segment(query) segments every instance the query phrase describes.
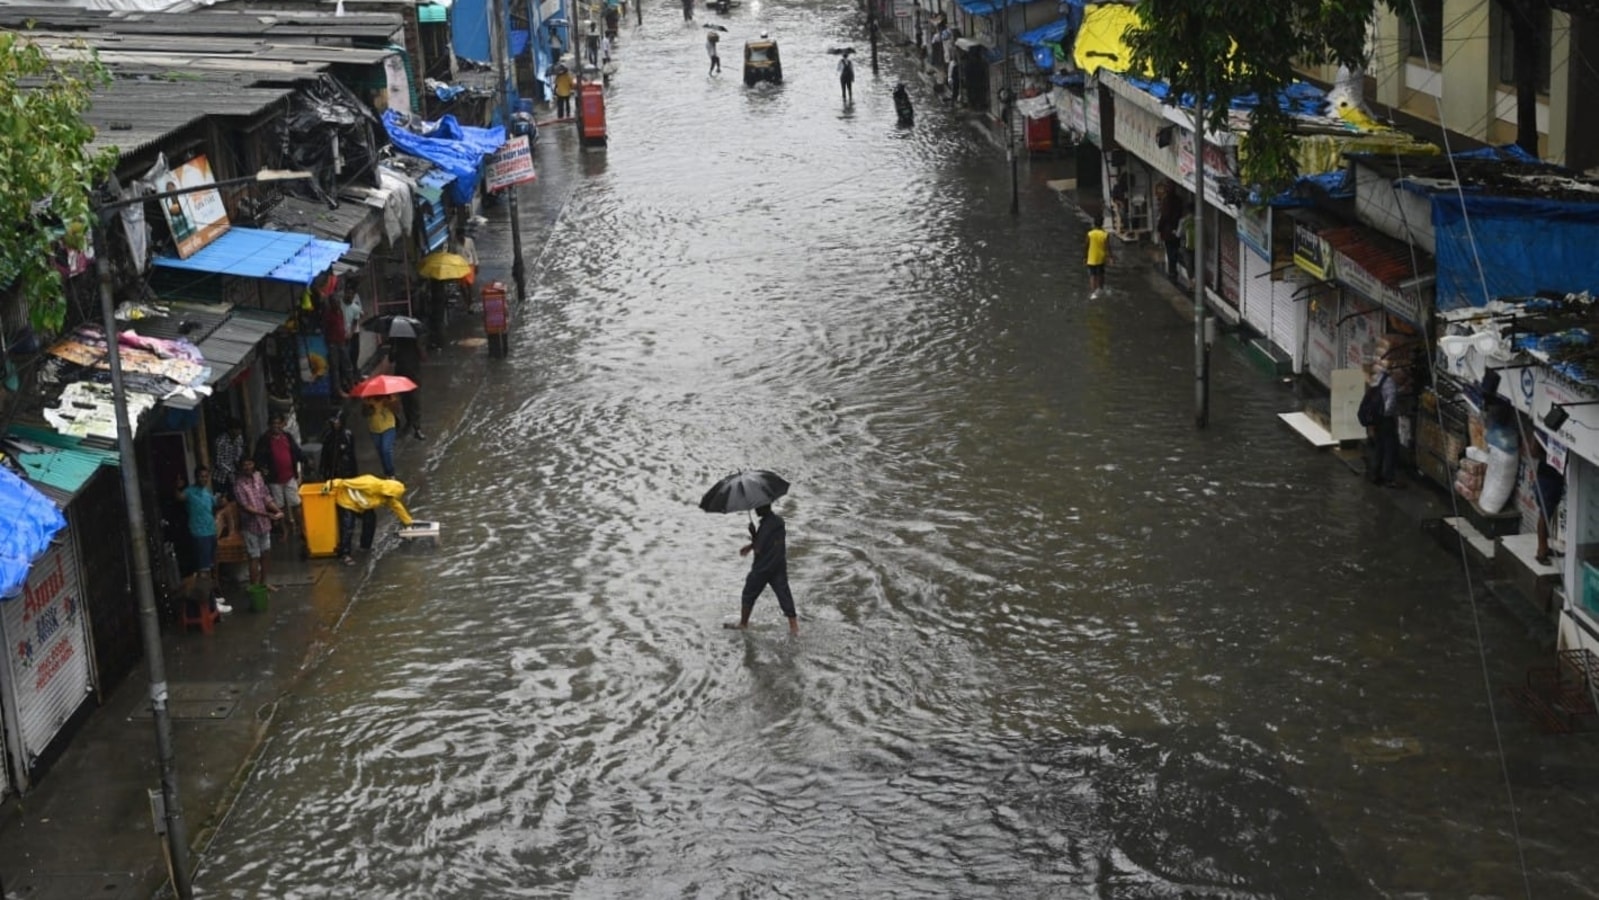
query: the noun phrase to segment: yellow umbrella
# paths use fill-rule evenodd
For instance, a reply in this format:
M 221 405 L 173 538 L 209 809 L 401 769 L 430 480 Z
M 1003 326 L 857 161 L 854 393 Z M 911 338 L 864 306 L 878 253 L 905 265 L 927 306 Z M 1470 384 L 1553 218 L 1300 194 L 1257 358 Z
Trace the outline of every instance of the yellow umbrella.
M 403 526 L 410 526 L 413 520 L 401 501 L 406 488 L 401 481 L 369 475 L 364 475 L 353 478 L 328 480 L 324 485 L 323 493 L 331 493 L 337 506 L 357 512 L 364 512 L 388 506 Z
M 473 267 L 469 261 L 460 255 L 443 251 L 436 251 L 424 257 L 420 262 L 418 271 L 424 277 L 435 280 L 445 281 L 461 279 L 472 275 Z

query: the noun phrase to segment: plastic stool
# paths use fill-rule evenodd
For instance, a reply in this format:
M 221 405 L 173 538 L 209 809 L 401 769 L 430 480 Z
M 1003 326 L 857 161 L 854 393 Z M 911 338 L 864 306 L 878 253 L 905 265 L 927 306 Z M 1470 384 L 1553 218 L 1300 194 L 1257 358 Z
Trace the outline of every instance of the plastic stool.
M 179 624 L 185 634 L 192 627 L 198 627 L 203 634 L 209 635 L 213 633 L 215 623 L 221 618 L 221 614 L 213 608 L 209 601 L 185 601 Z M 198 613 L 190 613 L 191 608 L 198 609 Z

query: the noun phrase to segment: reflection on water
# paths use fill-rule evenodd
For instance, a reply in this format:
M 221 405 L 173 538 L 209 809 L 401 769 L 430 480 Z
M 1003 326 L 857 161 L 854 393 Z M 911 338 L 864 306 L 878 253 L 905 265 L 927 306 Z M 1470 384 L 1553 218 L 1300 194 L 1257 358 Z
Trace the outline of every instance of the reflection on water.
M 1445 558 L 1328 457 L 1307 449 L 1274 419 L 1292 401 L 1222 348 L 1212 429 L 1191 429 L 1191 329 L 1126 271 L 1105 300 L 1086 299 L 1079 227 L 1029 171 L 1022 217 L 1008 216 L 1009 176 L 995 150 L 924 92 L 913 131 L 897 130 L 890 95 L 899 62 L 859 80 L 854 111 L 841 116 L 828 47 L 854 42 L 847 9 L 767 5 L 729 17 L 730 39 L 767 27 L 784 43 L 785 85 L 746 92 L 735 74 L 705 78 L 702 30 L 663 8 L 622 32 L 607 151 L 579 151 L 569 128 L 540 136 L 540 183 L 523 195 L 532 301 L 518 324 L 515 354 L 452 402 L 470 409 L 429 460 L 419 505 L 448 528 L 439 551 L 385 556 L 342 626 L 336 649 L 289 703 L 244 795 L 207 855 L 200 882 L 212 896 L 1309 897 L 1519 895 L 1521 881 L 1461 583 Z M 769 594 L 748 634 L 719 627 L 737 614 L 744 518 L 700 514 L 697 497 L 716 478 L 745 465 L 780 470 L 796 487 L 783 502 L 803 636 L 790 640 Z M 1542 804 L 1531 859 L 1539 883 L 1594 884 L 1589 817 L 1565 788 L 1527 778 L 1525 800 Z M 1519 629 L 1489 615 L 1491 658 L 1514 661 L 1526 642 Z M 483 240 L 484 256 L 507 253 L 501 233 Z

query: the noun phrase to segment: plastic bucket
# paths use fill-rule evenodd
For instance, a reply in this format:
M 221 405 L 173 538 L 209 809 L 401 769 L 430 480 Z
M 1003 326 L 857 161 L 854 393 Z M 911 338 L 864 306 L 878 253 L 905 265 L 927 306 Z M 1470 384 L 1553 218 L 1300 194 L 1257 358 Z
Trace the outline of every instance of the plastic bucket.
M 323 482 L 301 485 L 300 495 L 304 517 L 306 542 L 309 555 L 313 557 L 329 557 L 336 553 L 338 541 L 338 530 L 337 507 L 332 495 L 323 493 Z
M 248 587 L 248 591 L 252 612 L 266 612 L 268 608 L 268 601 L 270 594 L 269 588 L 264 584 L 251 583 Z

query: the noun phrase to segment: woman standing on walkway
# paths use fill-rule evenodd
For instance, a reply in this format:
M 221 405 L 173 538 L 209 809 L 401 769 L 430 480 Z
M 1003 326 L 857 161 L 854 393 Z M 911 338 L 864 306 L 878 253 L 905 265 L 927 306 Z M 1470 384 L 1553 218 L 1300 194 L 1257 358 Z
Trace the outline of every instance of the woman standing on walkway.
M 395 473 L 393 457 L 397 433 L 396 401 L 393 395 L 384 395 L 366 399 L 363 403 L 363 410 L 367 425 L 379 457 L 380 464 L 384 477 L 393 478 Z

